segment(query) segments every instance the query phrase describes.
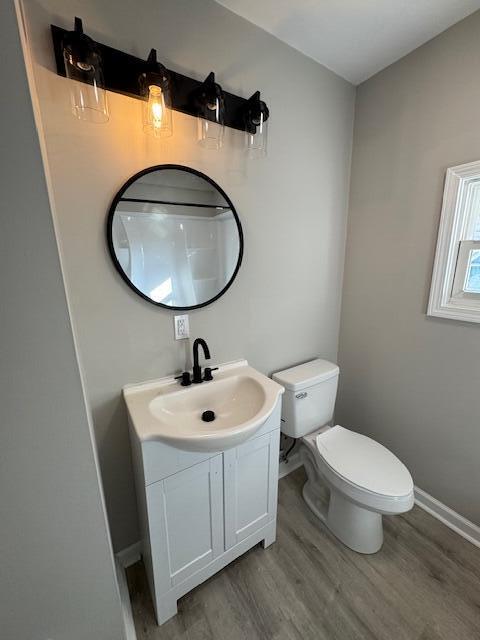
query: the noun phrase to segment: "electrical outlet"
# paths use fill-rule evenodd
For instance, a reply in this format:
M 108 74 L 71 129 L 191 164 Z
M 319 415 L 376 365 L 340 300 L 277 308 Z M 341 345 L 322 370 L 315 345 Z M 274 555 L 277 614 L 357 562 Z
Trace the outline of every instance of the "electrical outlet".
M 174 320 L 175 340 L 185 339 L 189 337 L 189 318 L 187 314 L 183 315 L 174 316 Z

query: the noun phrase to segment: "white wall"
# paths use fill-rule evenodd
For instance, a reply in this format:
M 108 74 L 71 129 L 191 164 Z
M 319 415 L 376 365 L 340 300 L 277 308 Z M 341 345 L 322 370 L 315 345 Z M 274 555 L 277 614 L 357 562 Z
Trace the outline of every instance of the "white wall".
M 480 112 L 480 12 L 476 13 L 360 86 L 357 97 L 349 222 L 340 345 L 341 386 L 336 413 L 340 423 L 357 429 L 381 441 L 401 457 L 409 467 L 418 486 L 480 525 L 480 427 L 478 398 L 480 386 L 480 325 L 426 317 L 426 312 L 446 168 L 480 158 L 479 116 Z
M 245 257 L 237 279 L 225 296 L 209 307 L 190 313 L 191 335 L 207 339 L 215 363 L 245 357 L 264 373 L 319 355 L 336 360 L 353 116 L 354 88 L 336 75 L 211 0 L 82 0 L 25 0 L 31 47 L 54 194 L 56 215 L 89 399 L 93 413 L 114 544 L 118 549 L 136 540 L 137 530 L 126 417 L 119 391 L 124 384 L 177 372 L 185 367 L 190 344 L 173 342 L 173 313 L 151 306 L 132 292 L 113 269 L 105 244 L 105 220 L 112 197 L 128 177 L 145 167 L 166 162 L 186 164 L 210 175 L 228 194 L 237 208 L 245 233 Z M 69 82 L 55 74 L 49 27 L 51 22 L 70 28 L 75 14 L 83 18 L 86 31 L 96 39 L 136 55 L 147 56 L 150 47 L 156 47 L 161 61 L 171 68 L 202 80 L 213 69 L 225 89 L 247 97 L 259 88 L 271 109 L 269 158 L 261 161 L 246 161 L 242 133 L 228 129 L 225 148 L 219 152 L 201 149 L 196 143 L 196 119 L 174 113 L 175 137 L 164 143 L 146 137 L 142 130 L 140 101 L 109 93 L 111 117 L 107 125 L 90 125 L 74 120 L 69 111 Z
M 93 446 L 77 363 L 37 137 L 28 90 L 13 3 L 4 1 L 0 7 L 0 35 L 4 63 L 0 67 L 0 82 L 4 90 L 0 110 L 0 133 L 2 160 L 0 195 L 1 232 L 0 237 L 0 531 L 0 635 L 3 640 L 84 640 L 88 638 L 118 640 L 124 637 L 121 611 L 110 543 L 100 489 Z

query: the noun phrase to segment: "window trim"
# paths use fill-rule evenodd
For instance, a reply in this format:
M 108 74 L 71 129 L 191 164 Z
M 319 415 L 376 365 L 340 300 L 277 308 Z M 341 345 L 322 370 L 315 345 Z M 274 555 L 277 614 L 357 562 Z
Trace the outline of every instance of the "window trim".
M 480 161 L 447 168 L 441 216 L 430 293 L 427 315 L 457 320 L 480 323 L 480 295 L 471 294 L 467 297 L 453 294 L 457 261 L 462 241 L 468 240 L 465 236 L 467 231 L 471 201 L 474 194 L 474 185 L 480 182 Z

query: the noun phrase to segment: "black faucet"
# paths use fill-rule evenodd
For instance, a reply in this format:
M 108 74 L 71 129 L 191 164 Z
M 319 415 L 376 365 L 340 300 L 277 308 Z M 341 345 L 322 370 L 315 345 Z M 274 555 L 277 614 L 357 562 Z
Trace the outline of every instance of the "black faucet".
M 192 383 L 199 383 L 203 382 L 202 375 L 201 367 L 199 364 L 199 358 L 198 349 L 201 345 L 204 353 L 205 359 L 210 359 L 210 354 L 208 346 L 205 340 L 201 338 L 197 338 L 194 342 L 193 347 L 193 374 Z

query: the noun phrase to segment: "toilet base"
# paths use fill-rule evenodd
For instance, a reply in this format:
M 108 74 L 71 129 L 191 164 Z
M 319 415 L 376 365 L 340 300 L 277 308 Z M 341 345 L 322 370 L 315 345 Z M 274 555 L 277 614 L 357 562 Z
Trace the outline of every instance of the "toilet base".
M 302 446 L 301 456 L 307 475 L 308 479 L 303 488 L 302 494 L 305 501 L 311 510 L 341 542 L 354 551 L 364 554 L 373 554 L 379 551 L 383 544 L 383 530 L 382 515 L 362 507 L 352 502 L 334 488 L 329 488 L 329 497 L 327 502 L 322 494 L 322 488 L 325 484 L 316 467 L 312 455 L 305 446 Z

